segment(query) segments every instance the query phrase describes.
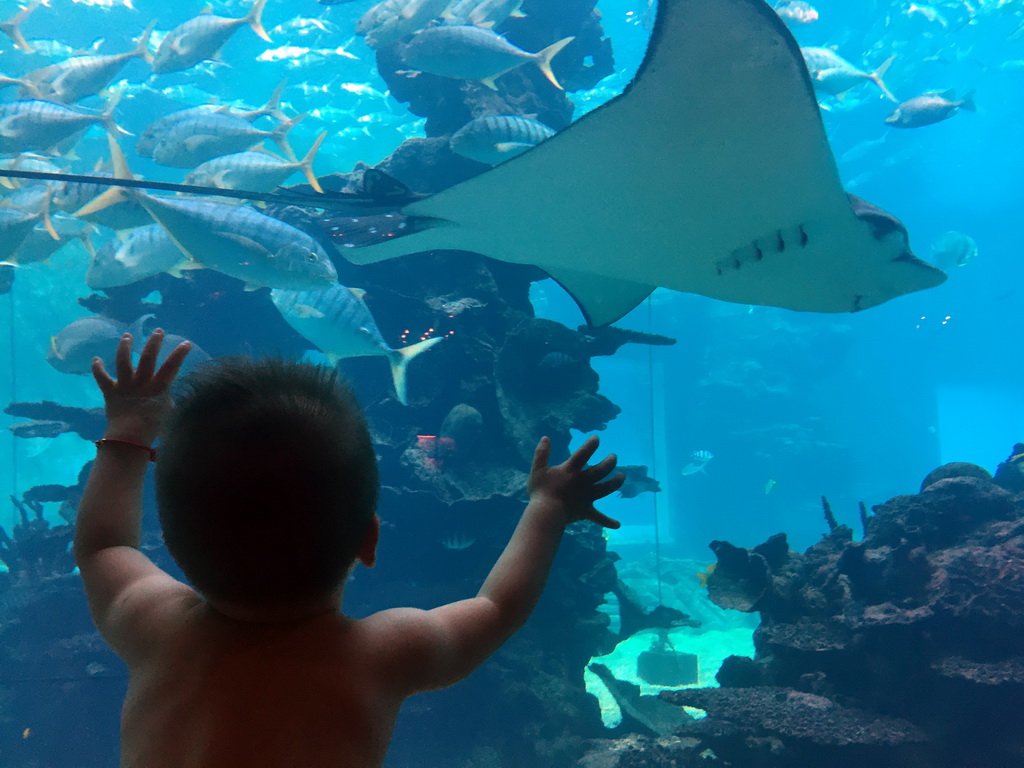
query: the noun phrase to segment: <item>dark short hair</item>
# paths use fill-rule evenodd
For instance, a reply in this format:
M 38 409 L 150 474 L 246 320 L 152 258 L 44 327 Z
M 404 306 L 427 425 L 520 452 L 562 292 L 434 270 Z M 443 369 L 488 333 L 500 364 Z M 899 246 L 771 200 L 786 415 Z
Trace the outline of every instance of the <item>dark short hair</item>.
M 166 422 L 156 468 L 157 505 L 167 548 L 192 584 L 210 599 L 256 604 L 327 597 L 342 583 L 375 514 L 378 491 L 378 467 L 365 417 L 349 386 L 331 368 L 279 359 L 235 358 L 222 358 L 199 365 L 175 385 L 175 403 Z

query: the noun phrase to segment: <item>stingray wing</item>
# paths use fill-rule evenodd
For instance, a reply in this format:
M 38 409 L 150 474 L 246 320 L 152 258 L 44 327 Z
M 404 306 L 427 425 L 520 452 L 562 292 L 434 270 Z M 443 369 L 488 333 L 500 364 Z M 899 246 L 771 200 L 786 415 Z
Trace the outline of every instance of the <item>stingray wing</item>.
M 512 262 L 538 265 L 567 288 L 593 324 L 609 323 L 627 313 L 657 285 L 738 302 L 826 312 L 853 311 L 941 282 L 945 275 L 910 255 L 902 228 L 903 243 L 857 218 L 842 188 L 809 76 L 797 43 L 776 14 L 761 0 L 662 0 L 647 55 L 632 84 L 620 95 L 518 158 L 402 209 L 417 222 L 412 235 L 345 253 L 359 264 L 430 249 L 461 249 Z

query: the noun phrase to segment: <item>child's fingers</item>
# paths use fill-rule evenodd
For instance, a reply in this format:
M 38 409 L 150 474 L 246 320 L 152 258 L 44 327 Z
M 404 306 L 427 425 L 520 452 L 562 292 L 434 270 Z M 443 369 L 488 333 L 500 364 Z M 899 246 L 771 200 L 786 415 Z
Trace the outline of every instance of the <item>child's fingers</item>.
M 113 380 L 106 371 L 101 357 L 94 357 L 92 361 L 91 370 L 95 380 L 102 393 L 105 397 L 113 392 L 114 384 Z
M 163 339 L 163 331 L 157 328 L 150 336 L 143 348 L 140 354 L 140 358 L 136 370 L 136 375 L 140 381 L 147 381 L 152 378 L 156 366 L 156 362 Z
M 550 440 L 546 435 L 539 440 L 535 450 L 531 469 L 531 473 L 544 469 L 548 466 L 551 445 Z
M 617 461 L 617 457 L 614 453 L 609 455 L 595 465 L 588 467 L 584 470 L 587 476 L 595 481 L 599 480 L 604 477 L 615 468 Z
M 576 471 L 583 469 L 587 462 L 594 454 L 599 446 L 599 438 L 595 435 L 591 435 L 585 442 L 566 462 L 566 467 Z
M 617 529 L 621 527 L 620 522 L 601 513 L 595 509 L 589 518 L 591 520 L 606 528 Z
M 131 359 L 132 341 L 132 335 L 126 332 L 121 338 L 118 344 L 115 359 L 115 369 L 118 382 L 126 383 L 131 380 L 134 372 Z
M 592 487 L 596 493 L 595 500 L 605 497 L 620 489 L 624 483 L 626 478 L 625 474 L 620 472 L 611 479 L 596 484 Z
M 176 376 L 185 358 L 192 348 L 192 344 L 188 341 L 184 341 L 177 346 L 167 357 L 164 362 L 154 376 L 154 381 L 159 387 L 164 388 L 170 385 Z

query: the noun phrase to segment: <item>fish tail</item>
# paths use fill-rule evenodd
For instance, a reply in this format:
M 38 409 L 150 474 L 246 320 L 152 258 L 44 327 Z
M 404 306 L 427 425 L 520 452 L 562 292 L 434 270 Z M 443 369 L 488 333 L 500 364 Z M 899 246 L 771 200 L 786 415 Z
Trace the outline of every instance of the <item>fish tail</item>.
M 0 22 L 0 30 L 10 38 L 15 46 L 27 53 L 33 53 L 35 50 L 28 41 L 24 38 L 20 29 L 20 25 L 24 22 L 33 11 L 41 5 L 43 0 L 34 0 L 31 3 L 6 21 Z
M 898 103 L 898 99 L 893 95 L 885 84 L 882 78 L 896 57 L 895 53 L 884 62 L 872 73 L 868 76 L 882 91 L 886 97 L 895 103 Z
M 972 89 L 963 95 L 959 101 L 959 107 L 966 110 L 974 112 L 977 110 L 974 99 L 975 93 L 975 89 Z
M 408 364 L 417 356 L 443 340 L 444 336 L 428 339 L 402 348 L 393 350 L 389 357 L 394 387 L 397 398 L 401 404 L 407 405 L 406 391 L 406 372 Z
M 131 193 L 123 187 L 111 187 L 71 214 L 75 217 L 80 218 L 126 201 L 130 198 Z M 126 157 L 118 144 L 114 135 L 111 131 L 108 135 L 108 143 L 112 160 L 114 177 L 120 179 L 133 179 L 134 177 L 129 168 Z
M 287 139 L 287 134 L 300 122 L 306 117 L 308 113 L 303 113 L 282 123 L 272 132 L 270 137 L 284 153 L 288 160 L 292 162 L 297 162 L 296 156 Z
M 134 56 L 144 59 L 148 63 L 152 65 L 154 58 L 149 49 L 149 43 L 151 35 L 158 21 L 154 19 L 145 29 L 136 41 L 136 48 L 133 52 Z
M 312 170 L 312 162 L 317 152 L 328 134 L 326 130 L 319 135 L 310 149 L 305 156 L 299 163 L 299 168 L 315 191 L 322 194 L 323 190 Z
M 107 102 L 105 110 L 97 119 L 108 130 L 108 135 L 112 137 L 118 134 L 129 136 L 135 136 L 133 134 L 118 125 L 114 119 L 114 111 L 118 104 L 124 92 L 115 90 L 111 90 Z
M 574 37 L 567 37 L 547 47 L 533 55 L 533 60 L 544 75 L 556 88 L 563 90 L 562 86 L 557 81 L 550 67 L 551 61 L 564 47 L 574 40 Z
M 258 36 L 267 42 L 273 42 L 267 33 L 262 24 L 262 14 L 267 0 L 256 0 L 250 12 L 245 18 L 246 22 Z
M 255 111 L 253 119 L 265 115 L 273 117 L 279 121 L 284 122 L 288 120 L 287 116 L 281 111 L 281 98 L 287 82 L 286 78 L 280 82 L 271 95 L 264 107 Z
M 50 215 L 51 206 L 54 189 L 52 185 L 47 185 L 47 189 L 44 195 L 39 216 L 45 229 L 52 239 L 58 241 L 61 239 L 53 225 Z

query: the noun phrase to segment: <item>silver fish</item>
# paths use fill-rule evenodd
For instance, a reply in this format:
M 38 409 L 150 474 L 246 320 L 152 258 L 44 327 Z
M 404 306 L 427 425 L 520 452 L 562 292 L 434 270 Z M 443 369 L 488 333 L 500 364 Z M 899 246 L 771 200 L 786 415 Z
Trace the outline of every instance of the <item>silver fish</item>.
M 155 25 L 153 21 L 136 41 L 136 46 L 132 51 L 114 55 L 90 55 L 74 56 L 61 62 L 32 71 L 24 76 L 25 84 L 20 95 L 24 98 L 36 98 L 69 105 L 97 93 L 110 84 L 128 61 L 134 58 L 142 58 L 148 62 L 153 61 L 148 49 L 149 39 Z
M 976 258 L 978 254 L 978 247 L 976 241 L 968 235 L 955 231 L 949 231 L 940 236 L 931 247 L 931 262 L 940 268 L 947 270 L 965 266 Z
M 407 404 L 406 389 L 406 368 L 412 359 L 441 341 L 444 337 L 429 338 L 408 346 L 395 349 L 390 347 L 383 338 L 371 313 L 363 300 L 361 291 L 336 284 L 324 290 L 306 291 L 271 290 L 271 299 L 284 318 L 296 331 L 322 351 L 333 365 L 342 359 L 350 357 L 385 356 L 390 363 L 396 396 L 402 404 Z
M 163 228 L 156 223 L 133 229 L 125 238 L 115 237 L 96 252 L 92 259 L 86 275 L 86 283 L 90 288 L 99 290 L 130 284 L 163 272 L 178 274 L 179 269 L 193 265 L 177 246 Z
M 567 37 L 534 54 L 524 51 L 490 30 L 472 26 L 439 26 L 423 30 L 414 37 L 403 53 L 405 62 L 414 69 L 446 77 L 479 81 L 491 89 L 497 90 L 494 80 L 501 75 L 527 62 L 534 63 L 555 87 L 562 89 L 549 66 L 553 57 L 575 38 Z
M 862 71 L 840 56 L 833 49 L 818 47 L 806 47 L 800 49 L 810 74 L 815 90 L 830 94 L 838 98 L 848 90 L 868 80 L 874 82 L 887 98 L 894 102 L 899 101 L 889 90 L 882 79 L 895 57 L 894 55 L 872 72 Z
M 26 100 L 0 104 L 0 154 L 14 154 L 32 150 L 47 150 L 85 130 L 93 124 L 100 124 L 112 131 L 120 131 L 113 119 L 112 109 L 99 115 L 80 112 L 58 104 L 39 100 Z
M 220 49 L 241 25 L 248 25 L 260 37 L 268 42 L 273 42 L 262 26 L 261 17 L 267 0 L 255 0 L 250 13 L 240 18 L 228 18 L 204 13 L 185 22 L 167 33 L 161 42 L 155 55 L 152 66 L 154 74 L 162 74 L 188 69 L 202 61 L 215 58 Z
M 47 362 L 59 372 L 72 374 L 85 375 L 90 373 L 93 357 L 100 357 L 108 370 L 113 370 L 115 353 L 120 337 L 127 329 L 126 325 L 110 318 L 98 314 L 76 320 L 67 325 L 51 338 L 50 348 L 46 355 Z
M 357 35 L 365 36 L 367 44 L 374 48 L 378 48 L 400 40 L 421 30 L 434 19 L 442 15 L 451 3 L 451 0 L 384 0 L 368 10 L 358 21 L 355 30 Z
M 52 192 L 49 187 L 37 188 L 30 187 L 20 191 L 33 199 L 22 204 L 22 208 L 10 207 L 0 208 L 0 262 L 7 264 L 19 264 L 12 258 L 37 223 L 42 223 L 51 237 L 55 240 L 60 239 L 50 220 L 49 211 Z
M 898 128 L 914 128 L 927 126 L 953 117 L 962 109 L 974 112 L 976 108 L 974 101 L 974 91 L 972 90 L 959 99 L 955 99 L 953 89 L 941 92 L 928 92 L 903 102 L 884 120 L 887 125 Z
M 155 147 L 161 137 L 170 131 L 175 124 L 203 115 L 217 112 L 230 115 L 251 123 L 262 116 L 269 115 L 283 122 L 288 119 L 281 111 L 281 98 L 286 82 L 282 82 L 277 87 L 264 107 L 254 110 L 233 110 L 223 105 L 215 104 L 204 104 L 184 109 L 162 116 L 149 125 L 140 135 L 136 143 L 135 150 L 139 156 L 151 158 Z
M 268 131 L 257 128 L 247 121 L 226 112 L 215 112 L 195 115 L 188 119 L 173 123 L 169 130 L 157 140 L 152 152 L 152 159 L 160 165 L 178 168 L 193 168 L 216 157 L 248 150 L 266 139 L 272 140 L 290 157 L 295 156 L 287 140 L 287 135 L 306 115 L 300 115 L 281 124 L 275 129 Z
M 295 162 L 287 161 L 267 152 L 249 151 L 221 156 L 202 163 L 186 177 L 185 184 L 262 192 L 273 191 L 296 172 L 302 172 L 310 185 L 319 193 L 324 192 L 312 170 L 312 162 L 328 132 L 323 131 L 303 159 Z
M 139 195 L 139 202 L 167 232 L 185 254 L 204 266 L 244 281 L 248 290 L 266 287 L 297 289 L 321 288 L 334 282 L 337 277 L 333 264 L 321 245 L 302 231 L 280 220 L 263 214 L 244 206 L 144 195 Z
M 540 122 L 514 115 L 487 115 L 471 120 L 454 133 L 449 141 L 451 149 L 458 154 L 478 162 L 495 165 L 520 154 L 556 133 L 552 129 Z
M 246 291 L 266 286 L 300 290 L 321 288 L 336 282 L 337 275 L 333 264 L 321 245 L 309 235 L 279 219 L 264 215 L 248 207 L 185 199 L 153 196 L 134 189 L 112 187 L 75 214 L 83 216 L 129 198 L 137 201 L 168 234 L 185 255 L 202 265 L 244 281 Z M 125 157 L 113 136 L 108 136 L 116 178 L 132 179 Z
M 94 227 L 87 222 L 65 215 L 56 214 L 50 217 L 51 224 L 58 237 L 56 240 L 43 223 L 36 224 L 9 259 L 9 263 L 22 266 L 33 263 L 46 262 L 56 252 L 77 239 L 82 243 L 88 252 L 92 251 L 90 235 Z
M 714 457 L 710 451 L 704 450 L 699 450 L 691 453 L 689 462 L 682 467 L 681 472 L 682 475 L 690 475 L 698 473 L 706 473 L 705 467 Z

